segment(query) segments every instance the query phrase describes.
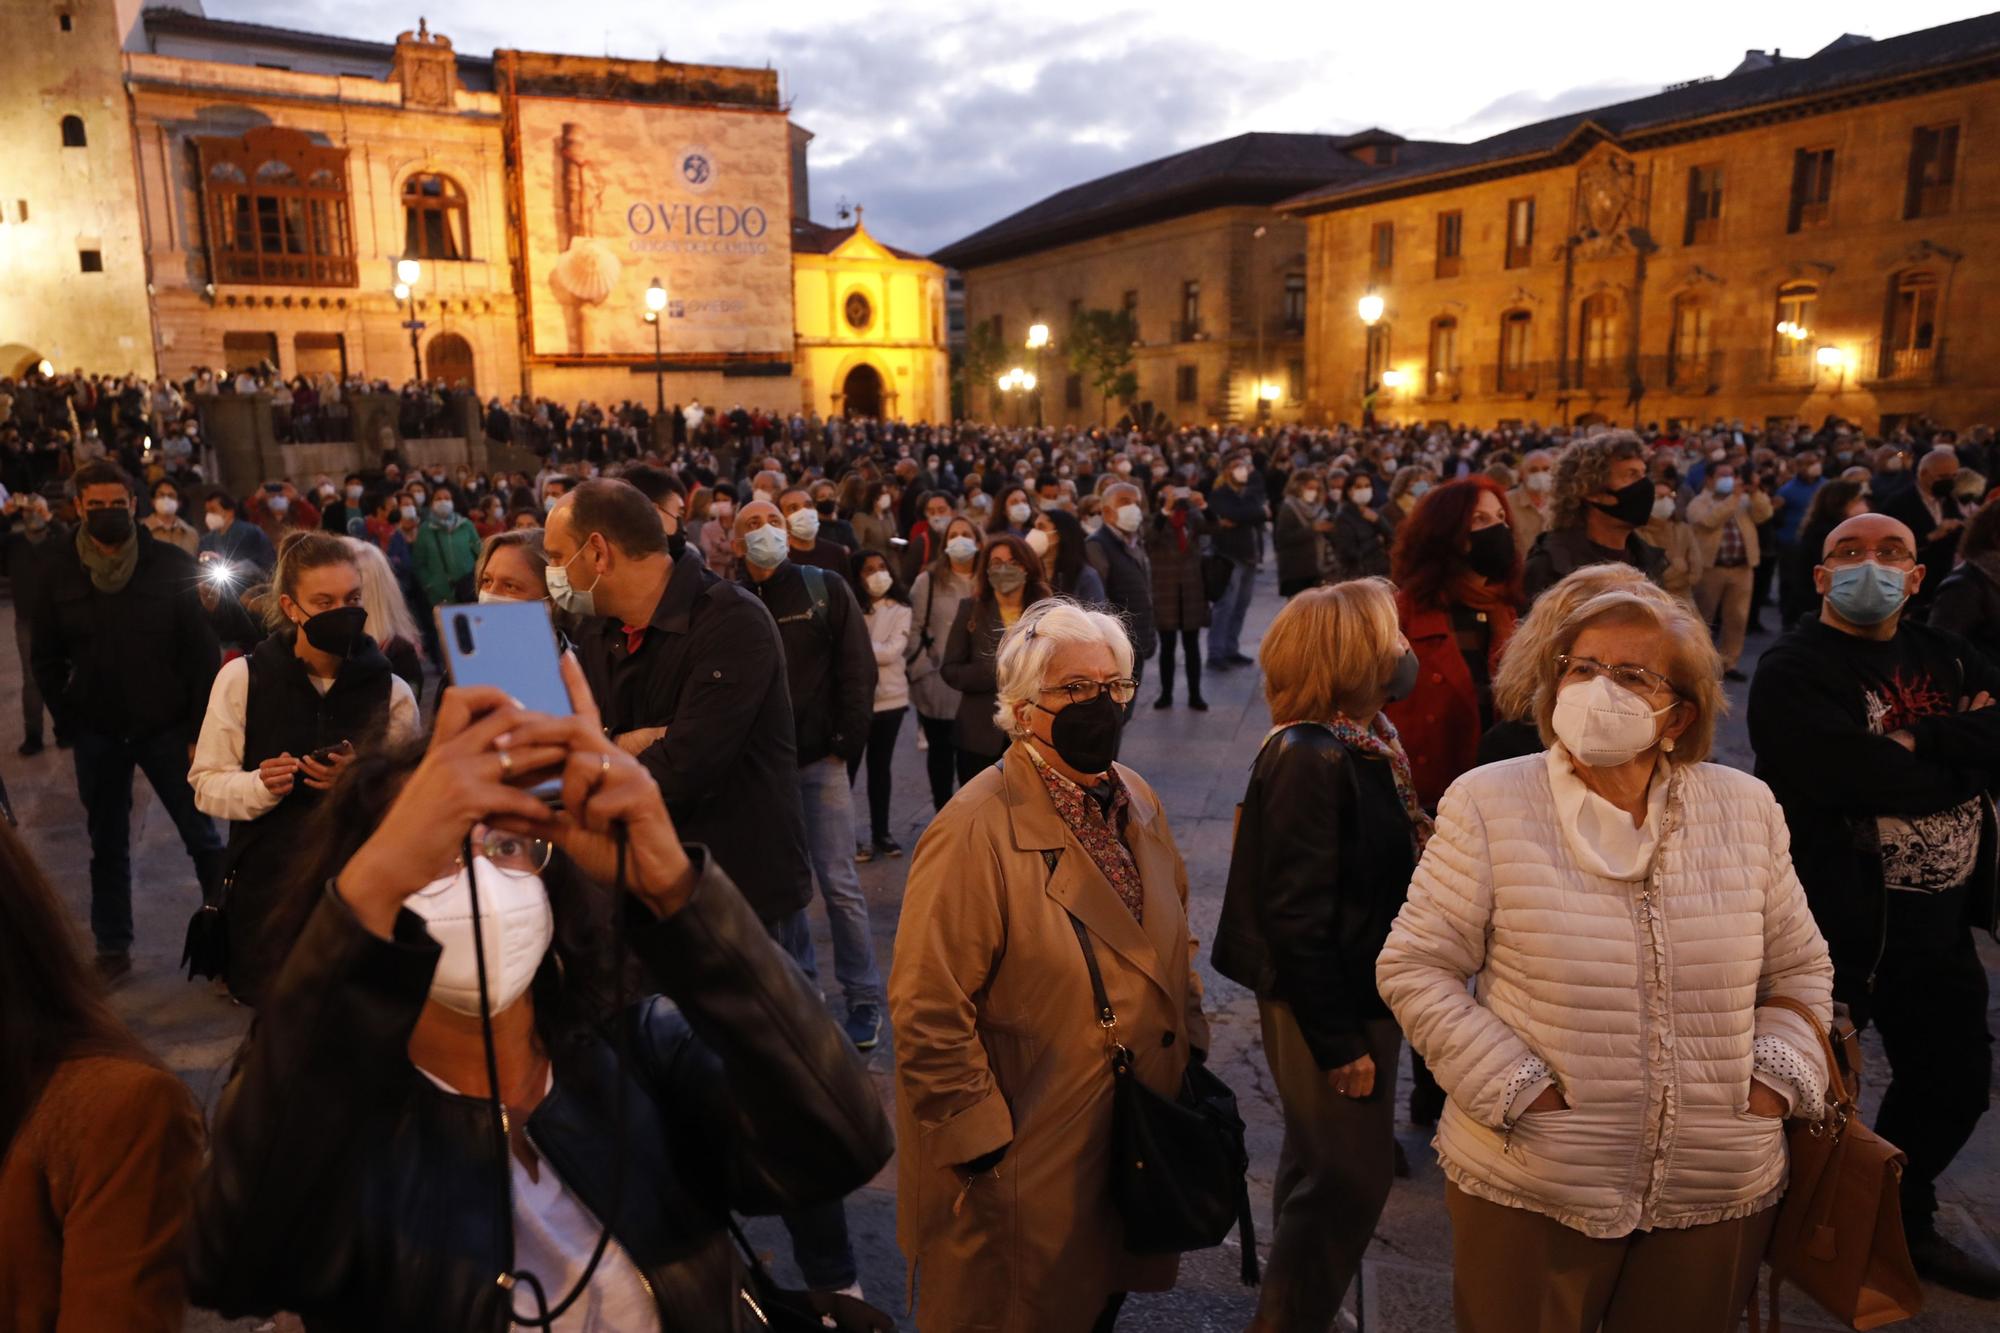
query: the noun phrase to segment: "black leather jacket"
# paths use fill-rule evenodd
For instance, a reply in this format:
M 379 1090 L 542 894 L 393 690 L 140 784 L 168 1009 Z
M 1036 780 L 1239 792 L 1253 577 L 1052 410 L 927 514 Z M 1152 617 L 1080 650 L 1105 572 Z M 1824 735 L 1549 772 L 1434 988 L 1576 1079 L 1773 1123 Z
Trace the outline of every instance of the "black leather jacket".
M 197 1184 L 188 1260 L 193 1299 L 232 1317 L 295 1310 L 311 1330 L 502 1331 L 509 1321 L 496 1277 L 508 1266 L 497 1187 L 506 1172 L 485 1099 L 454 1095 L 435 1086 L 407 1058 L 407 1042 L 424 1004 L 439 950 L 413 912 L 400 913 L 393 942 L 374 937 L 329 890 L 285 964 L 215 1119 L 212 1161 Z M 684 909 L 662 921 L 632 903 L 624 924 L 634 954 L 663 992 L 628 1010 L 631 1061 L 621 1072 L 612 1045 L 593 1034 L 553 1052 L 554 1088 L 527 1120 L 528 1137 L 592 1215 L 605 1219 L 617 1198 L 613 1237 L 650 1285 L 664 1330 L 734 1330 L 740 1326 L 739 1263 L 726 1229 L 725 1209 L 764 1215 L 839 1198 L 868 1180 L 893 1152 L 892 1135 L 871 1078 L 810 989 L 724 875 L 693 847 L 700 881 Z M 624 1189 L 614 1187 L 618 1163 L 616 1098 L 625 1101 Z
M 1355 752 L 1320 725 L 1301 723 L 1273 736 L 1258 754 L 1245 795 L 1211 961 L 1219 972 L 1263 997 L 1288 1003 L 1316 1063 L 1327 1071 L 1349 1063 L 1368 1051 L 1359 1024 L 1390 1014 L 1375 989 L 1375 964 L 1392 922 L 1404 901 L 1414 866 L 1409 824 L 1386 761 Z

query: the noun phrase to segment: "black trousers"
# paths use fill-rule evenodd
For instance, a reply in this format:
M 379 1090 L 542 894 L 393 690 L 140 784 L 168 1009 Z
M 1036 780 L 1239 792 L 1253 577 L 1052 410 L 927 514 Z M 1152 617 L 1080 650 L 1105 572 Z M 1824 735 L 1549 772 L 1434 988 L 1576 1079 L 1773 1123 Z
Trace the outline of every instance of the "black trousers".
M 927 772 L 935 811 L 940 810 L 952 797 L 957 780 L 956 751 L 954 738 L 955 719 L 929 717 L 918 713 L 918 723 L 927 743 Z
M 1874 1128 L 1909 1156 L 1900 1191 L 1906 1230 L 1915 1234 L 1930 1228 L 1937 1206 L 1935 1181 L 1968 1141 L 1988 1104 L 1992 1073 L 1992 1037 L 1987 1026 L 1988 982 L 1965 919 L 1965 888 L 1935 895 L 1889 892 L 1889 943 L 1878 970 L 1870 1017 L 1881 1033 L 1891 1075 Z
M 907 707 L 900 707 L 874 712 L 865 754 L 868 771 L 867 792 L 873 842 L 878 845 L 889 841 L 889 808 L 891 792 L 891 769 L 896 741 Z M 859 759 L 848 764 L 851 783 L 862 763 Z
M 1175 671 L 1175 644 L 1178 637 L 1186 663 L 1189 701 L 1201 699 L 1201 675 L 1202 661 L 1199 641 L 1200 629 L 1187 629 L 1179 631 L 1161 631 L 1159 635 L 1160 651 L 1160 699 L 1172 699 Z

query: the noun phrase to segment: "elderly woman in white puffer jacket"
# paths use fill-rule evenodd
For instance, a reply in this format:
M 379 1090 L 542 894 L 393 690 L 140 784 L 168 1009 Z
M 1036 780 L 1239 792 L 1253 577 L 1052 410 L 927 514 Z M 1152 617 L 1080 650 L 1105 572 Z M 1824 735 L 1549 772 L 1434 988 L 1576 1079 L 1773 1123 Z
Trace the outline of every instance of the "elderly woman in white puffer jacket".
M 1707 628 L 1677 601 L 1614 591 L 1582 603 L 1560 628 L 1540 676 L 1534 711 L 1548 752 L 1476 769 L 1454 782 L 1377 967 L 1379 991 L 1450 1097 L 1437 1136 L 1454 1233 L 1456 1318 L 1461 1333 L 1727 1333 L 1752 1291 L 1786 1177 L 1785 1116 L 1818 1116 L 1827 1077 L 1816 1040 L 1798 1015 L 1759 1002 L 1788 995 L 1830 1019 L 1832 967 L 1790 861 L 1786 822 L 1768 788 L 1747 774 L 1705 762 L 1725 701 Z

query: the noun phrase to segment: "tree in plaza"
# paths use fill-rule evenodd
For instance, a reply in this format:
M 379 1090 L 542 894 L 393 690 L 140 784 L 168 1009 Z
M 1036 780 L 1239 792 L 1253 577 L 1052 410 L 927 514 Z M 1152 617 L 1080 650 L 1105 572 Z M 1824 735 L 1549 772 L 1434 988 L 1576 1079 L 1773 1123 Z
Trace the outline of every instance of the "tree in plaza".
M 1089 309 L 1075 313 L 1064 348 L 1067 364 L 1099 393 L 1101 400 L 1101 418 L 1108 418 L 1108 405 L 1113 399 L 1128 402 L 1138 393 L 1138 379 L 1133 367 L 1136 327 L 1130 310 Z
M 984 385 L 990 389 L 1000 370 L 1007 353 L 1000 336 L 990 323 L 982 321 L 969 329 L 957 369 L 956 381 L 953 386 L 956 416 L 963 418 L 970 413 L 972 385 Z M 997 408 L 990 415 L 997 415 Z

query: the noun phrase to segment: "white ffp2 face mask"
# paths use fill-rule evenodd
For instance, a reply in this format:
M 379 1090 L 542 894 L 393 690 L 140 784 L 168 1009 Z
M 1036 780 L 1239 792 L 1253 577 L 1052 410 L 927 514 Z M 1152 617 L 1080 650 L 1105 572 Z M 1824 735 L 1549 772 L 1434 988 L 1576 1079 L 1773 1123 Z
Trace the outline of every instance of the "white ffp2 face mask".
M 485 953 L 489 1002 L 493 1013 L 504 1011 L 527 992 L 553 939 L 553 918 L 545 886 L 539 875 L 514 875 L 502 872 L 484 857 L 476 857 L 480 928 Z M 476 951 L 473 944 L 472 909 L 465 870 L 461 866 L 450 876 L 434 881 L 406 900 L 405 906 L 425 921 L 428 932 L 443 949 L 430 985 L 430 997 L 452 1012 L 476 1018 L 480 1013 Z
M 1566 685 L 1558 694 L 1552 721 L 1557 737 L 1577 762 L 1590 767 L 1615 767 L 1629 762 L 1658 742 L 1657 720 L 1675 707 L 1675 702 L 1655 711 L 1642 698 L 1602 675 L 1589 680 Z

